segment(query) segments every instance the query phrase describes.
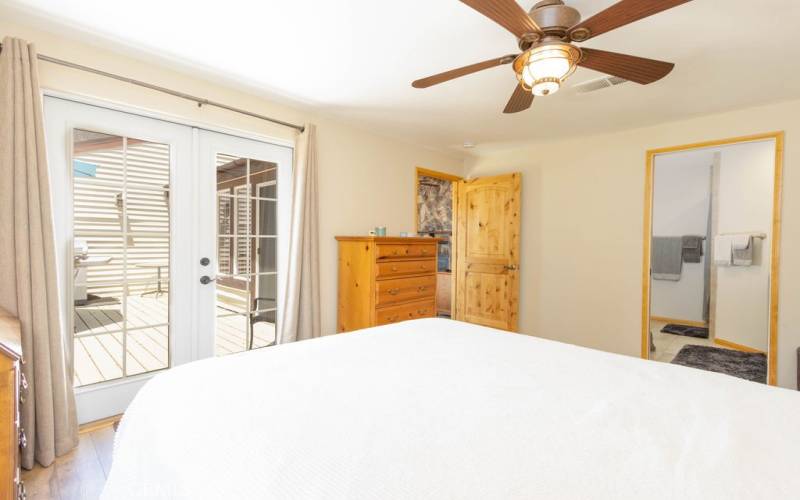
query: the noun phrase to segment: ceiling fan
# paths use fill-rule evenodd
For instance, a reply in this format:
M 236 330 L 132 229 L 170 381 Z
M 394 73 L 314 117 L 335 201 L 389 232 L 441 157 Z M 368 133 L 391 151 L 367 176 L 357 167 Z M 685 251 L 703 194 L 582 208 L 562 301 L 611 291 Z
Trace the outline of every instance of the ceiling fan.
M 536 96 L 546 96 L 557 92 L 568 77 L 580 66 L 605 73 L 644 85 L 660 80 L 672 71 L 674 64 L 661 61 L 594 49 L 577 47 L 573 42 L 582 42 L 615 29 L 685 3 L 692 0 L 622 0 L 605 10 L 582 22 L 580 13 L 560 0 L 541 0 L 527 13 L 513 0 L 460 0 L 517 36 L 521 54 L 513 54 L 456 69 L 415 81 L 411 84 L 416 88 L 425 88 L 493 67 L 511 64 L 519 81 L 503 113 L 515 113 L 528 109 Z

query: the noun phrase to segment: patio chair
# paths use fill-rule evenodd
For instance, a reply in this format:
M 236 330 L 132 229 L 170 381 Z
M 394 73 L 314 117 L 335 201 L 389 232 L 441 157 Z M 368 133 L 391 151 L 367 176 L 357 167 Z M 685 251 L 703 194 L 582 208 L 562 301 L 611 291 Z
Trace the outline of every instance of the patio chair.
M 274 325 L 276 324 L 276 311 L 256 312 L 260 309 L 276 309 L 276 299 L 270 298 L 257 297 L 253 301 L 253 305 L 252 309 L 254 312 L 250 313 L 248 344 L 248 350 L 252 350 L 254 339 L 254 327 L 255 323 L 262 322 L 270 323 Z M 277 333 L 276 331 L 275 339 L 264 347 L 275 345 L 277 338 Z M 262 304 L 260 308 L 258 304 Z

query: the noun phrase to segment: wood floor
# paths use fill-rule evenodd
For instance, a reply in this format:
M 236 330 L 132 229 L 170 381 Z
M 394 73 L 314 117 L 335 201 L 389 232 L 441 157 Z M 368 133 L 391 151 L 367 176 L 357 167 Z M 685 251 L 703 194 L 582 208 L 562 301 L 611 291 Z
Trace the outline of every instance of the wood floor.
M 58 458 L 51 467 L 43 468 L 37 465 L 32 471 L 23 471 L 23 479 L 27 492 L 27 500 L 91 500 L 98 499 L 101 493 L 111 466 L 114 435 L 113 423 L 81 433 L 78 447 L 68 454 Z

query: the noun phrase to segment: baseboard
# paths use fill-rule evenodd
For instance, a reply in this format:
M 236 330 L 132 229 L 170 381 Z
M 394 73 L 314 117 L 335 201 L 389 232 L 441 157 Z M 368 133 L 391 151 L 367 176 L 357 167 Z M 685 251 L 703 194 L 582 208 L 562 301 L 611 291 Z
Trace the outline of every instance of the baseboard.
M 651 321 L 656 321 L 693 327 L 704 328 L 708 327 L 708 323 L 701 321 L 686 320 L 656 316 L 651 316 Z
M 122 414 L 86 423 L 79 426 L 79 433 L 88 433 L 106 427 L 111 426 L 118 422 L 122 418 Z
M 766 354 L 764 351 L 746 346 L 732 342 L 723 339 L 715 338 L 714 343 L 722 347 L 738 350 L 744 352 L 753 353 Z

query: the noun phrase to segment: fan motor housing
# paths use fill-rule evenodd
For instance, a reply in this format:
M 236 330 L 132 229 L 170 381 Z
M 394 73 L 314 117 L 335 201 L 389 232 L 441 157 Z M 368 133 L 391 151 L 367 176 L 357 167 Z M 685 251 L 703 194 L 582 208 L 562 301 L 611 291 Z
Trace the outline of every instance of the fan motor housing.
M 534 5 L 529 12 L 530 16 L 542 30 L 546 35 L 565 37 L 569 28 L 578 24 L 581 20 L 581 16 L 578 10 L 572 7 L 566 6 L 562 0 L 543 0 Z

